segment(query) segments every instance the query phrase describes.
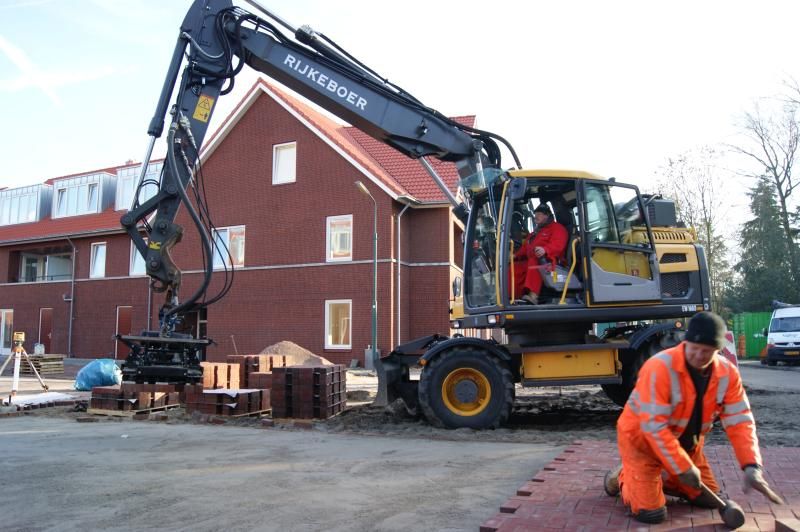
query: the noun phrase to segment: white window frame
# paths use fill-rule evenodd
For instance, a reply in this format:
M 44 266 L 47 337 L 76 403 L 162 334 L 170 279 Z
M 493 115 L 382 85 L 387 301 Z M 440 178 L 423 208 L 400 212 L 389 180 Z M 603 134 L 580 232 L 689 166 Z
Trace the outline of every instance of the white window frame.
M 219 270 L 232 267 L 239 268 L 244 267 L 245 261 L 246 239 L 246 225 L 238 225 L 236 226 L 221 227 L 213 230 L 212 238 L 213 262 L 212 262 L 214 270 Z M 231 264 L 230 243 L 230 234 L 232 230 L 242 230 L 242 253 L 241 260 Z M 217 240 L 224 231 L 225 236 L 223 240 L 224 246 L 219 246 Z
M 325 300 L 325 318 L 324 341 L 325 349 L 333 350 L 337 349 L 348 350 L 352 349 L 352 299 L 338 299 L 336 300 Z M 349 311 L 348 316 L 346 319 L 347 323 L 348 333 L 347 335 L 350 340 L 350 344 L 335 344 L 329 341 L 331 326 L 330 320 L 331 306 L 335 304 L 344 304 L 344 303 L 348 304 Z
M 24 188 L 0 192 L 0 226 L 11 225 L 23 223 L 35 222 L 38 218 L 39 210 L 39 191 L 31 187 Z
M 95 242 L 91 244 L 90 261 L 90 269 L 89 278 L 105 278 L 105 270 L 107 259 L 107 242 Z M 97 250 L 100 246 L 103 246 L 103 261 L 102 266 L 100 271 L 95 270 L 95 262 Z
M 147 275 L 146 271 L 146 267 L 145 258 L 140 255 L 138 251 L 133 242 L 131 242 L 131 248 L 129 266 L 129 277 L 141 277 Z M 141 257 L 141 261 L 143 268 L 143 272 L 139 273 L 134 272 L 135 259 L 137 254 Z
M 297 141 L 283 143 L 273 145 L 272 184 L 275 185 L 288 184 L 296 182 L 297 154 Z M 290 148 L 293 148 L 294 160 L 291 166 L 291 174 L 284 177 L 279 175 L 279 153 Z
M 41 282 L 46 280 L 46 272 L 47 256 L 22 253 L 20 263 L 20 277 L 19 275 L 20 282 Z M 36 259 L 37 264 L 36 273 L 36 279 L 29 281 L 25 280 L 26 275 L 26 263 L 27 259 Z
M 353 214 L 347 215 L 330 216 L 326 218 L 326 262 L 348 262 L 353 260 L 353 236 L 354 232 L 353 221 Z M 333 236 L 332 227 L 334 223 L 346 220 L 350 222 L 349 243 L 349 253 L 347 256 L 339 257 L 334 257 L 332 248 L 333 240 Z
M 141 172 L 142 165 L 131 167 L 121 168 L 117 170 L 117 184 L 115 198 L 115 211 L 129 210 L 133 202 L 133 197 Z M 163 162 L 158 162 L 149 164 L 145 177 L 146 181 L 151 180 L 157 183 L 160 179 L 160 175 L 163 167 Z M 158 185 L 151 183 L 145 185 L 140 192 L 139 197 L 140 203 L 143 203 L 155 195 L 158 191 Z
M 52 218 L 62 218 L 81 215 L 100 213 L 100 207 L 101 185 L 102 181 L 101 177 L 87 176 L 83 178 L 78 178 L 54 186 Z

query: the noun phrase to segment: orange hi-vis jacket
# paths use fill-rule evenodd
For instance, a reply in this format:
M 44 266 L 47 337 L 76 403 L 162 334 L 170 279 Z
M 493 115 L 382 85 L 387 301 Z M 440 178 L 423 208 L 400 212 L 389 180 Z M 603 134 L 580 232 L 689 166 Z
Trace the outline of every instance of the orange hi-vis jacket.
M 687 367 L 684 353 L 685 341 L 677 346 L 657 354 L 647 360 L 640 370 L 636 385 L 618 421 L 618 436 L 627 438 L 638 449 L 658 457 L 667 471 L 674 475 L 685 473 L 693 464 L 688 454 L 679 443 L 679 438 L 687 426 L 693 411 L 696 397 L 695 388 Z M 714 421 L 719 418 L 734 449 L 735 454 L 741 467 L 751 464 L 762 464 L 753 415 L 737 369 L 724 357 L 715 354 L 711 366 L 711 374 L 703 400 L 701 435 L 705 435 L 711 428 Z

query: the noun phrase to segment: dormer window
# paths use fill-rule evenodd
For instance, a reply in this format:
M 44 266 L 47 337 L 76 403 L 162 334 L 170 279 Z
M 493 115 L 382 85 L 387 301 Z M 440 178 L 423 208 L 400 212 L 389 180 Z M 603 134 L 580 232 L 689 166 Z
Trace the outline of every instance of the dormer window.
M 96 213 L 100 212 L 101 200 L 101 185 L 103 174 L 93 174 L 54 182 L 53 218 L 65 217 Z
M 136 190 L 138 184 L 142 166 L 138 165 L 117 169 L 117 189 L 115 210 L 127 210 L 131 208 Z M 139 195 L 139 203 L 143 203 L 157 193 L 160 176 L 163 166 L 162 162 L 149 164 Z
M 9 225 L 36 221 L 39 201 L 39 191 L 40 187 L 38 186 L 24 187 L 0 192 L 0 225 Z

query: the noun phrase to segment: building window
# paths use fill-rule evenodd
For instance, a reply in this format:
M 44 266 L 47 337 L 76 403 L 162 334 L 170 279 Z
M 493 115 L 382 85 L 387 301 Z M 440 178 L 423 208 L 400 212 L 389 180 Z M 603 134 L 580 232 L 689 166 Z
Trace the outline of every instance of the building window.
M 352 215 L 337 216 L 327 217 L 326 222 L 326 238 L 327 256 L 326 260 L 329 262 L 344 261 L 352 261 Z
M 325 349 L 351 349 L 351 314 L 352 300 L 326 300 L 325 303 Z
M 126 210 L 130 209 L 138 182 L 142 166 L 138 165 L 117 169 L 117 175 L 116 210 Z M 139 193 L 139 202 L 142 203 L 154 196 L 157 193 L 163 166 L 163 162 L 149 164 L 142 187 Z
M 145 260 L 142 256 L 138 251 L 132 241 L 131 244 L 131 250 L 130 261 L 129 276 L 142 276 L 146 275 L 146 269 Z
M 23 282 L 35 282 L 44 280 L 45 276 L 46 256 L 24 255 L 22 257 L 22 271 L 20 277 Z
M 273 185 L 288 183 L 292 183 L 296 181 L 296 141 L 291 143 L 279 144 L 273 146 L 273 168 L 272 181 Z
M 72 259 L 70 254 L 37 255 L 31 254 L 23 254 L 21 257 L 21 271 L 20 278 L 21 282 L 32 282 L 69 280 L 72 275 Z
M 37 221 L 37 205 L 38 195 L 37 190 L 31 187 L 27 187 L 19 189 L 10 190 L 0 193 L 0 225 L 7 225 Z
M 101 278 L 105 277 L 106 251 L 106 242 L 99 242 L 97 243 L 92 243 L 91 247 L 90 270 L 90 278 Z
M 213 265 L 214 269 L 221 269 L 232 266 L 237 267 L 244 267 L 245 239 L 245 226 L 235 226 L 233 227 L 221 228 L 214 230 L 214 240 L 213 244 L 214 252 L 214 256 Z
M 64 217 L 95 213 L 99 212 L 100 200 L 100 186 L 101 174 L 93 174 L 95 175 L 85 176 L 69 180 L 59 184 L 55 185 L 54 217 Z

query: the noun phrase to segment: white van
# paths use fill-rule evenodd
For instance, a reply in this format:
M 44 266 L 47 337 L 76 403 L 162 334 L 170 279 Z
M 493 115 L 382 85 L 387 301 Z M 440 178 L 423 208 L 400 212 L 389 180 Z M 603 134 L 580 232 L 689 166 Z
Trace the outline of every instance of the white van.
M 800 363 L 800 305 L 789 305 L 775 301 L 772 305 L 774 309 L 767 334 L 767 352 L 765 360 L 767 365 L 775 366 L 779 360 L 788 363 Z

